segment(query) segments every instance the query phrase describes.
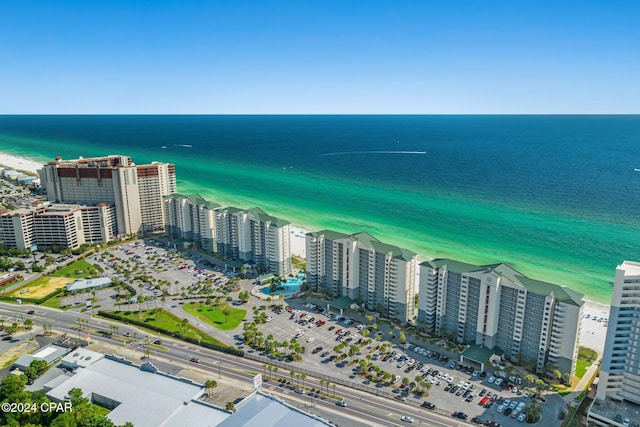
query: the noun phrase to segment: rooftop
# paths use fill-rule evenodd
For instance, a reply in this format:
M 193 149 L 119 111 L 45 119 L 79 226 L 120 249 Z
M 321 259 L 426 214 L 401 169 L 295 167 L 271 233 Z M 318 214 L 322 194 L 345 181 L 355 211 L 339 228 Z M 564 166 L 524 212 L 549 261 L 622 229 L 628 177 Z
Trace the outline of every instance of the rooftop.
M 150 362 L 138 366 L 120 357 L 81 350 L 77 350 L 69 356 L 78 360 L 90 355 L 90 362 L 82 364 L 72 377 L 61 383 L 58 379 L 49 383 L 53 388 L 46 394 L 53 400 L 61 402 L 72 388 L 81 388 L 84 396 L 92 400 L 98 400 L 113 407 L 107 416 L 118 426 L 128 421 L 137 427 L 176 426 L 215 426 L 234 427 L 243 426 L 278 427 L 301 426 L 317 427 L 329 425 L 326 421 L 292 407 L 276 398 L 260 393 L 251 394 L 236 405 L 236 411 L 232 413 L 199 400 L 204 393 L 204 386 L 186 379 L 159 372 Z
M 568 304 L 579 306 L 583 306 L 582 294 L 563 286 L 530 278 L 519 272 L 507 264 L 501 263 L 478 266 L 451 259 L 434 259 L 434 260 L 423 262 L 421 265 L 437 268 L 446 267 L 448 271 L 462 274 L 475 272 L 492 274 L 496 277 L 505 277 L 528 291 L 538 295 L 551 296 L 561 302 Z
M 25 368 L 29 366 L 33 360 L 45 360 L 49 365 L 60 359 L 68 352 L 68 349 L 51 344 L 48 345 L 43 347 L 31 354 L 23 354 L 16 360 L 15 365 L 21 369 Z
M 630 402 L 624 401 L 614 400 L 610 398 L 606 398 L 604 401 L 596 399 L 593 403 L 589 410 L 589 416 L 593 416 L 610 420 L 612 425 L 617 425 L 622 426 L 622 422 L 614 423 L 616 415 L 620 415 L 620 420 L 628 419 L 632 422 L 640 422 L 640 406 Z

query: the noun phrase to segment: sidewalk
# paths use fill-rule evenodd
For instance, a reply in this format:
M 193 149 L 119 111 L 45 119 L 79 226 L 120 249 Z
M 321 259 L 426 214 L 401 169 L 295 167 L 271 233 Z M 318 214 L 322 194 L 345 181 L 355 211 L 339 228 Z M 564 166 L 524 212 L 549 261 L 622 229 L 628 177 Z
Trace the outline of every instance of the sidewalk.
M 597 369 L 598 369 L 600 360 L 596 360 L 587 370 L 576 386 L 574 387 L 574 391 L 562 397 L 568 405 L 572 403 L 587 387 L 596 373 Z

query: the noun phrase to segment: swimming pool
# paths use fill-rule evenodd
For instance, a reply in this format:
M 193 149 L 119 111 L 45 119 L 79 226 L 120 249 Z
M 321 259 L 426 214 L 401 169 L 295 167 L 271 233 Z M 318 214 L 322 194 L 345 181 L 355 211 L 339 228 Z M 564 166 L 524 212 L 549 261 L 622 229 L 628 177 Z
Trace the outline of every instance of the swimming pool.
M 275 291 L 273 295 L 278 296 L 284 294 L 285 298 L 289 298 L 298 292 L 300 287 L 305 280 L 304 274 L 298 274 L 298 276 L 294 278 L 288 278 L 285 283 L 278 285 L 278 290 Z M 265 295 L 271 296 L 270 285 L 266 285 L 262 290 Z

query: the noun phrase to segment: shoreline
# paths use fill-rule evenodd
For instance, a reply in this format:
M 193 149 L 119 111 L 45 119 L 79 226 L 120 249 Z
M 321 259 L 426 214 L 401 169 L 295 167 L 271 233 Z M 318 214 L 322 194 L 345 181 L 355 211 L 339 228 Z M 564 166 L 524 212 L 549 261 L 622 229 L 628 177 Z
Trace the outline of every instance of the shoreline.
M 41 168 L 44 162 L 41 162 L 27 158 L 0 151 L 0 165 L 4 165 L 16 170 L 22 170 L 31 172 L 37 175 L 37 170 Z M 306 251 L 305 234 L 310 231 L 306 228 L 291 224 L 291 235 L 290 246 L 292 255 L 295 255 L 306 259 Z
M 583 315 L 579 338 L 579 345 L 592 348 L 601 356 L 603 353 L 607 329 L 604 325 L 604 322 L 599 322 L 592 320 L 595 315 L 599 318 L 609 317 L 610 305 L 604 303 L 591 300 L 584 298 Z M 0 151 L 0 164 L 16 169 L 20 169 L 36 173 L 38 169 L 42 167 L 42 162 Z M 292 254 L 306 259 L 306 245 L 305 234 L 311 231 L 307 228 L 292 224 L 290 226 L 290 246 Z M 426 255 L 419 255 L 420 259 L 426 258 Z M 588 320 L 586 317 L 587 314 L 591 316 Z
M 5 151 L 0 151 L 0 163 L 14 168 L 35 172 L 45 163 L 52 159 L 38 161 L 30 158 L 12 154 Z M 297 256 L 306 257 L 306 253 L 305 234 L 315 229 L 306 224 L 297 224 L 291 223 L 291 250 L 292 254 Z M 567 272 L 557 272 L 559 276 L 552 275 L 532 276 L 553 283 L 562 284 L 566 281 L 562 279 Z M 607 301 L 601 301 L 599 294 L 595 296 L 598 300 L 586 299 L 587 298 L 594 298 L 594 296 L 586 296 L 585 301 L 590 301 L 596 304 L 601 304 L 608 308 Z M 430 254 L 422 252 L 414 251 L 418 252 L 420 261 L 427 260 L 433 258 Z M 406 244 L 398 243 L 391 241 L 389 243 L 404 247 L 408 247 Z M 250 205 L 255 205 L 266 208 L 257 203 Z M 235 205 L 230 200 L 228 205 Z M 575 288 L 564 284 L 570 289 Z M 289 220 L 284 215 L 280 217 Z M 454 256 L 451 256 L 452 259 L 458 259 Z M 606 298 L 610 300 L 610 296 Z M 548 279 L 543 278 L 548 277 Z

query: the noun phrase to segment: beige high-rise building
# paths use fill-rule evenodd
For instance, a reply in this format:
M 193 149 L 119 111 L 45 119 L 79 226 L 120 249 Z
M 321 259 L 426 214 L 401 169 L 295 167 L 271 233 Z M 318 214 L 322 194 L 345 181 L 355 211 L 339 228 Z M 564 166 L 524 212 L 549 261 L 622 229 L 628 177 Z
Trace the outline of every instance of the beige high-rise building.
M 59 246 L 74 249 L 85 243 L 97 243 L 111 241 L 116 233 L 115 207 L 103 204 L 93 206 L 86 206 L 62 204 L 47 204 L 36 208 L 26 209 L 19 209 L 0 215 L 0 240 L 8 247 L 18 249 L 30 249 L 34 244 L 41 248 L 49 248 L 53 246 Z
M 418 322 L 431 333 L 454 338 L 457 342 L 497 351 L 509 360 L 526 362 L 541 372 L 548 367 L 573 375 L 577 356 L 583 295 L 563 286 L 532 279 L 503 263 L 479 266 L 448 259 L 436 259 L 420 263 L 420 277 L 418 311 Z M 485 360 L 470 359 L 483 364 Z
M 267 214 L 259 208 L 243 209 L 222 206 L 206 200 L 197 194 L 186 195 L 174 194 L 164 197 L 164 213 L 166 217 L 167 231 L 172 237 L 180 237 L 196 244 L 199 248 L 213 252 L 230 261 L 241 260 L 253 263 L 260 270 L 279 275 L 288 275 L 292 270 L 290 246 L 290 222 Z
M 141 234 L 147 231 L 164 230 L 165 220 L 163 206 L 163 197 L 176 192 L 175 168 L 173 164 L 155 162 L 148 165 L 136 166 L 128 156 L 111 155 L 103 157 L 69 160 L 57 159 L 44 165 L 39 172 L 42 187 L 46 189 L 48 201 L 59 203 L 71 203 L 91 205 L 102 203 L 115 206 L 118 230 L 118 234 Z
M 415 304 L 417 264 L 417 254 L 405 249 L 383 243 L 365 232 L 350 235 L 328 230 L 306 234 L 306 262 L 307 283 L 313 290 L 329 292 L 335 297 L 345 296 L 359 301 L 370 310 L 376 311 L 386 317 L 399 319 L 404 322 L 411 321 L 415 318 Z

